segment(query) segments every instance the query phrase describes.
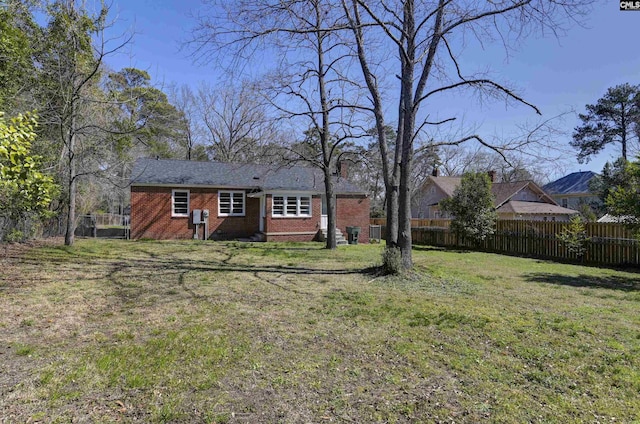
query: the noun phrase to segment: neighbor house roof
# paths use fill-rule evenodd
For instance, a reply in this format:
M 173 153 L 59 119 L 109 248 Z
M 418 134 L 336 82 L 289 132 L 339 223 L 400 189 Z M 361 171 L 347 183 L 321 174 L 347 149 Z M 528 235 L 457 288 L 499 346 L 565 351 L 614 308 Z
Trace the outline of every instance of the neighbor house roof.
M 554 215 L 572 215 L 577 213 L 577 211 L 559 206 L 554 204 L 538 202 L 517 201 L 512 200 L 499 207 L 496 211 L 500 213 L 533 214 Z
M 446 194 L 450 197 L 453 196 L 454 191 L 458 187 L 461 182 L 461 177 L 435 177 L 431 176 L 430 178 L 433 183 L 437 186 Z
M 602 223 L 623 223 L 636 222 L 639 220 L 634 217 L 629 215 L 621 216 L 617 216 L 609 214 L 606 214 L 596 221 Z
M 273 191 L 279 190 L 286 191 L 301 191 L 324 192 L 324 175 L 320 169 L 301 166 L 278 166 L 247 164 L 240 164 L 178 160 L 154 159 L 138 159 L 132 171 L 131 186 L 149 185 L 172 186 L 201 186 L 251 189 Z M 363 190 L 341 177 L 335 177 L 335 193 L 365 194 Z
M 556 202 L 541 189 L 532 181 L 526 180 L 515 182 L 494 182 L 491 186 L 491 191 L 495 198 L 494 205 L 498 208 L 526 187 L 528 187 L 539 195 L 541 199 L 546 199 L 547 203 L 556 205 Z M 430 176 L 431 181 L 450 197 L 453 196 L 454 191 L 461 184 L 461 177 L 436 177 Z
M 524 180 L 526 181 L 493 183 L 492 186 L 492 192 L 496 198 L 495 203 L 497 207 L 507 202 L 518 193 L 528 187 L 532 192 L 536 193 L 541 201 L 548 204 L 557 205 L 557 203 L 536 184 L 530 180 Z
M 591 171 L 586 171 L 584 172 L 575 172 L 567 175 L 557 180 L 547 184 L 543 188 L 547 193 L 554 194 L 590 194 L 589 185 L 590 180 L 598 174 Z

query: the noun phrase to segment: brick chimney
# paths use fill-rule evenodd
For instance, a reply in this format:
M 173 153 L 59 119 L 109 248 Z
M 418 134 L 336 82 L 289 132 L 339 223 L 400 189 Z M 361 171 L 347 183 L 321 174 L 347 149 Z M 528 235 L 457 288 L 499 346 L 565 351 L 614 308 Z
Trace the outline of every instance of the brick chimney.
M 487 173 L 492 184 L 493 182 L 494 184 L 496 177 L 496 172 L 495 170 L 491 170 L 487 172 Z
M 348 164 L 347 160 L 340 160 L 338 164 L 338 168 L 339 174 L 341 178 L 348 178 Z
M 436 167 L 434 167 L 432 171 L 432 176 L 434 177 L 438 177 L 439 175 L 439 169 Z

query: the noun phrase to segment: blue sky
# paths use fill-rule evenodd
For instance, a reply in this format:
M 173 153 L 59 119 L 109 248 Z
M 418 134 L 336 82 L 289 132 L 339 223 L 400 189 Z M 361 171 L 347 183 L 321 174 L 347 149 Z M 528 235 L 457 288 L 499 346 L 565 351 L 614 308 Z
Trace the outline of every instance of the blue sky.
M 640 55 L 635 44 L 640 37 L 640 12 L 621 12 L 618 1 L 608 0 L 597 3 L 585 21 L 585 27 L 574 26 L 561 38 L 529 38 L 506 60 L 502 49 L 492 47 L 464 57 L 468 63 L 489 64 L 493 73 L 501 80 L 510 82 L 526 100 L 536 105 L 547 119 L 572 108 L 583 113 L 585 104 L 594 103 L 610 87 L 626 82 L 640 84 Z M 192 15 L 202 7 L 199 1 L 152 0 L 114 0 L 112 8 L 113 16 L 118 18 L 114 31 L 135 30 L 134 40 L 126 53 L 111 57 L 108 61 L 114 69 L 131 66 L 147 70 L 157 84 L 185 83 L 195 86 L 200 82 L 214 83 L 223 76 L 213 65 L 197 65 L 180 46 L 188 36 L 193 24 Z M 480 107 L 464 98 L 450 98 L 439 110 L 463 111 L 466 122 L 472 123 L 480 134 L 509 134 L 515 130 L 516 125 L 535 121 L 536 115 L 526 107 L 507 108 L 498 102 Z M 613 148 L 604 151 L 587 164 L 580 164 L 570 158 L 567 165 L 556 169 L 556 174 L 581 170 L 600 171 L 605 162 L 619 156 L 619 149 Z M 559 127 L 567 133 L 556 140 L 560 144 L 568 143 L 572 130 L 579 122 L 576 115 L 566 117 Z

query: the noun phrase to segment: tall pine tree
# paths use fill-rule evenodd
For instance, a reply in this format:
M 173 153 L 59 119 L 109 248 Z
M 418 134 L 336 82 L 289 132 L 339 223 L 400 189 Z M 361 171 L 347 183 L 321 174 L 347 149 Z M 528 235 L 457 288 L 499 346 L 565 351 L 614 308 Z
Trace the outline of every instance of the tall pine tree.
M 637 140 L 638 123 L 640 118 L 640 87 L 636 85 L 623 84 L 608 89 L 606 94 L 593 105 L 586 105 L 587 114 L 578 114 L 582 124 L 575 128 L 570 145 L 579 150 L 577 157 L 580 163 L 588 162 L 592 156 L 600 152 L 607 146 L 611 144 L 620 144 L 622 158 L 627 160 L 628 150 L 633 140 Z

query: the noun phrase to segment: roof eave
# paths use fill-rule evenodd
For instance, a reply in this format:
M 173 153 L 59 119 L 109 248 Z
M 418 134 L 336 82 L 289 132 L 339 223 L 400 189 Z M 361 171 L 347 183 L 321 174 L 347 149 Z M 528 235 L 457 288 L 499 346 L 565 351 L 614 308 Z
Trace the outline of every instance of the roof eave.
M 253 190 L 259 190 L 262 188 L 258 186 L 223 185 L 206 184 L 190 183 L 151 183 L 131 182 L 130 185 L 132 187 L 152 187 L 173 188 L 178 187 L 205 188 L 228 189 Z
M 231 189 L 240 190 L 260 190 L 259 192 L 251 194 L 254 196 L 258 196 L 261 194 L 286 193 L 308 193 L 314 195 L 321 195 L 325 193 L 324 191 L 316 190 L 285 188 L 287 189 L 272 188 L 268 188 L 257 186 L 231 186 L 207 184 L 189 184 L 177 183 L 173 184 L 161 183 L 148 183 L 132 182 L 129 187 L 150 187 L 173 188 L 179 187 L 186 188 L 222 189 L 223 190 Z M 367 192 L 360 192 L 336 191 L 335 195 L 344 195 L 367 196 Z

